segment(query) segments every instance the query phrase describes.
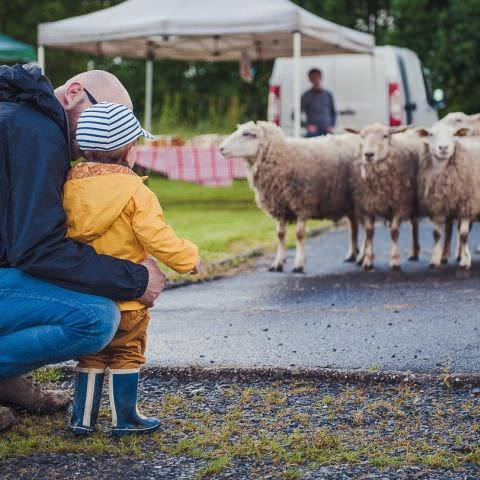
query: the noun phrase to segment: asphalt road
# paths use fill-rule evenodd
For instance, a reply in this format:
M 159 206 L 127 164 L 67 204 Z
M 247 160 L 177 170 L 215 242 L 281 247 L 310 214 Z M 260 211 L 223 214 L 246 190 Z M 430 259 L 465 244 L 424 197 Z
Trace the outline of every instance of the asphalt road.
M 347 242 L 347 232 L 343 229 L 322 235 L 307 242 L 306 274 L 291 274 L 293 251 L 289 252 L 286 273 L 267 272 L 267 259 L 261 259 L 254 271 L 231 278 L 169 290 L 163 293 L 152 312 L 149 334 L 148 363 L 160 365 L 315 367 L 403 370 L 427 372 L 448 370 L 452 372 L 480 372 L 480 256 L 474 256 L 474 265 L 470 272 L 459 271 L 453 261 L 439 270 L 430 270 L 428 265 L 432 247 L 431 226 L 424 223 L 421 227 L 421 260 L 416 263 L 407 262 L 410 239 L 409 226 L 404 226 L 401 233 L 401 251 L 404 258 L 401 272 L 390 272 L 388 265 L 390 244 L 387 228 L 378 226 L 375 237 L 376 261 L 374 272 L 364 272 L 354 265 L 343 263 Z M 477 224 L 473 229 L 470 243 L 472 248 L 480 241 L 480 230 Z

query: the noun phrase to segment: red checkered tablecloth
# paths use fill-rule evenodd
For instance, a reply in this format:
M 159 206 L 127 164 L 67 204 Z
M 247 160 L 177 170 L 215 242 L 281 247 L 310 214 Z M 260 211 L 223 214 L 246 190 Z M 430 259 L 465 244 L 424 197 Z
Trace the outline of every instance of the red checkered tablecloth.
M 234 178 L 245 178 L 245 168 L 242 159 L 227 159 L 223 157 L 217 147 L 191 147 L 187 146 L 175 147 L 138 146 L 137 151 L 137 158 L 136 165 L 145 169 L 160 173 L 173 180 L 178 180 L 211 186 L 230 186 Z

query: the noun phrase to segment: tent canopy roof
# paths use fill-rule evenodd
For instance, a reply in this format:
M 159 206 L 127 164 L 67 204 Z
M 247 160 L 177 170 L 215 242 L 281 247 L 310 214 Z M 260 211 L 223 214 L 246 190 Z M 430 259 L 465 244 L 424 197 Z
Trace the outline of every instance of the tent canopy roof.
M 133 58 L 168 58 L 190 60 L 238 60 L 244 51 L 254 59 L 266 59 L 292 55 L 292 33 L 298 31 L 302 33 L 302 54 L 372 52 L 375 39 L 370 35 L 338 25 L 318 17 L 287 0 L 127 0 L 121 4 L 89 14 L 38 25 L 38 44 L 91 53 L 95 55 L 122 56 Z
M 31 46 L 27 44 L 18 41 L 6 35 L 0 34 L 0 61 L 3 62 L 27 62 L 34 61 L 36 57 L 35 49 Z

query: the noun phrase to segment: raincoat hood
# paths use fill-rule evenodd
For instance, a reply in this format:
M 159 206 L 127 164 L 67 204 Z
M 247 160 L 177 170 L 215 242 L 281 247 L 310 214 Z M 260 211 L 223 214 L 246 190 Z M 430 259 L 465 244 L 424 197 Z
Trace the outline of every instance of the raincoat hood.
M 125 167 L 121 167 L 125 173 L 97 174 L 93 176 L 83 176 L 89 167 L 87 163 L 72 169 L 76 177 L 69 177 L 64 190 L 64 205 L 68 219 L 68 236 L 84 243 L 89 243 L 106 233 L 121 214 L 127 204 L 143 183 L 143 178 L 138 176 Z M 111 176 L 115 177 L 113 182 Z M 103 165 L 99 165 L 100 170 Z
M 68 121 L 63 107 L 54 94 L 54 90 L 48 78 L 41 74 L 41 69 L 35 65 L 16 65 L 12 66 L 4 65 L 0 66 L 0 102 L 7 101 L 16 103 L 21 102 L 25 102 L 31 105 L 35 109 L 46 115 L 54 121 L 68 138 Z

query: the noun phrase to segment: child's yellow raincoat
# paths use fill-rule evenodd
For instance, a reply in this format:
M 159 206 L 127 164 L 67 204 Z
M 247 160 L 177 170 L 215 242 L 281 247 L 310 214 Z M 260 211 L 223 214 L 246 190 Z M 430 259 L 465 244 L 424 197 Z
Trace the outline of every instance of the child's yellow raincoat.
M 87 162 L 83 162 L 72 168 L 64 188 L 64 206 L 67 216 L 68 236 L 74 239 L 91 245 L 97 252 L 138 263 L 146 259 L 150 255 L 179 273 L 188 273 L 193 270 L 199 258 L 198 248 L 187 240 L 178 238 L 172 228 L 164 222 L 163 212 L 156 196 L 130 168 L 121 165 Z M 119 302 L 120 310 L 138 310 L 146 307 L 138 301 Z

